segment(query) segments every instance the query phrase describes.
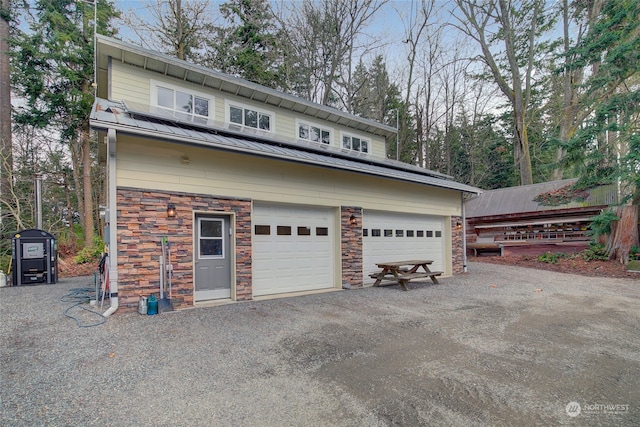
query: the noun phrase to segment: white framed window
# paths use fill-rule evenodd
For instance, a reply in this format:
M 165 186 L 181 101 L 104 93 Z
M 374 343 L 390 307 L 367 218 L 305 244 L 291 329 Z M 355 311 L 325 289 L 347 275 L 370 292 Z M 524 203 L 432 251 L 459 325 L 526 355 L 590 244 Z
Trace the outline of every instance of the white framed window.
M 365 153 L 369 153 L 371 143 L 370 139 L 361 137 L 357 135 L 342 133 L 342 148 L 358 152 Z
M 269 111 L 261 110 L 255 107 L 242 104 L 227 100 L 225 103 L 226 113 L 226 118 L 228 123 L 260 130 L 268 132 L 274 132 L 274 123 L 275 113 Z
M 206 118 L 213 117 L 214 98 L 185 88 L 157 81 L 152 80 L 151 84 L 152 104 L 162 108 L 174 111 L 188 117 L 195 117 Z
M 332 140 L 333 129 L 313 123 L 308 122 L 304 121 L 296 120 L 297 137 L 298 139 L 330 145 Z

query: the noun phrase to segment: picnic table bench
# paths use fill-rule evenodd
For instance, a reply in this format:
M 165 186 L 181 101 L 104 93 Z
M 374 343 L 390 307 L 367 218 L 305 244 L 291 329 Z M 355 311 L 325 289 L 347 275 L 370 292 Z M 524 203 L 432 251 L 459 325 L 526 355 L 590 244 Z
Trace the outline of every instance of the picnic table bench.
M 376 280 L 373 286 L 383 286 L 381 281 L 385 280 L 398 283 L 404 291 L 407 291 L 406 283 L 414 279 L 429 277 L 435 284 L 439 284 L 436 277 L 444 273 L 440 271 L 430 271 L 429 266 L 434 262 L 431 260 L 409 260 L 407 261 L 399 261 L 376 263 L 377 267 L 382 271 L 372 273 L 368 276 Z M 423 271 L 418 271 L 421 267 Z M 384 283 L 386 285 L 391 283 Z

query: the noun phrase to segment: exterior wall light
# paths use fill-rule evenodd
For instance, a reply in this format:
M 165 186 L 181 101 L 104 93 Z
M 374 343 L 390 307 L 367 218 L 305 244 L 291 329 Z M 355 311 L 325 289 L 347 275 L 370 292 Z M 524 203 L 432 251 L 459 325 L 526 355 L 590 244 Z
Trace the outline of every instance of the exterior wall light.
M 172 203 L 168 203 L 167 208 L 167 217 L 170 218 L 175 218 L 176 216 L 176 208 L 174 204 Z
M 354 214 L 352 214 L 349 219 L 349 221 L 350 225 L 354 226 L 357 225 L 357 219 Z

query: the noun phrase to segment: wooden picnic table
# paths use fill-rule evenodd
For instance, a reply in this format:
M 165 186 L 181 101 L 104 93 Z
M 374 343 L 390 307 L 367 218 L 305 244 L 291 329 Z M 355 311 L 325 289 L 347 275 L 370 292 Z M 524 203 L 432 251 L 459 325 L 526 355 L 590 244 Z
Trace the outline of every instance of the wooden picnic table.
M 371 273 L 369 277 L 377 279 L 373 286 L 380 286 L 383 280 L 389 280 L 398 283 L 405 292 L 407 289 L 406 284 L 413 279 L 430 277 L 434 284 L 439 284 L 436 277 L 443 274 L 443 272 L 437 271 L 430 271 L 429 266 L 434 262 L 431 260 L 409 260 L 405 261 L 382 262 L 375 265 L 382 270 L 378 272 Z M 418 271 L 421 267 L 423 271 Z

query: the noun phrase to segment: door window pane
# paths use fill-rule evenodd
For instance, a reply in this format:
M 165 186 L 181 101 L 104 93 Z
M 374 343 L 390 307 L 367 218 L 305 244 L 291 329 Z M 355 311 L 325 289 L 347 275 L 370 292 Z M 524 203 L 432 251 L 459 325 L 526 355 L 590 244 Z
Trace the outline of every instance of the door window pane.
M 200 237 L 222 237 L 222 221 L 214 220 L 201 220 L 201 226 Z
M 200 239 L 200 256 L 223 256 L 222 247 L 222 239 Z

